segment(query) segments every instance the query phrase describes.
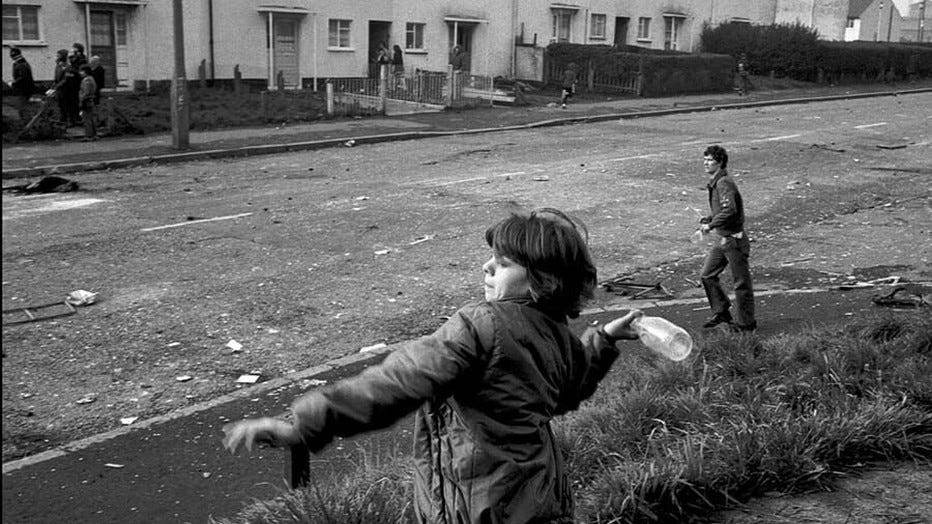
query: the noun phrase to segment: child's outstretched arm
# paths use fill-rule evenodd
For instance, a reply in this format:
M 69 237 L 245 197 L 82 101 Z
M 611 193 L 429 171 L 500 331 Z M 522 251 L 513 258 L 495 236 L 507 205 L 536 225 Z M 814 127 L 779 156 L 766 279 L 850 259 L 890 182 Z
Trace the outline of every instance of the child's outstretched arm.
M 280 419 L 264 417 L 265 418 L 249 419 L 226 424 L 223 428 L 225 435 L 223 442 L 224 447 L 234 453 L 244 446 L 248 451 L 252 451 L 253 447 L 258 444 L 265 444 L 275 447 L 291 446 L 301 442 L 301 436 L 292 423 Z

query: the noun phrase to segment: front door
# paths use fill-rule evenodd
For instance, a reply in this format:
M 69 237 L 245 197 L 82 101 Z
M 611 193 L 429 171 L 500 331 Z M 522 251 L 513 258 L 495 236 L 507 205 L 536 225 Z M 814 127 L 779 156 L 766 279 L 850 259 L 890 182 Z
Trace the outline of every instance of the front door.
M 100 56 L 100 62 L 105 70 L 105 88 L 113 88 L 117 86 L 117 62 L 115 38 L 114 11 L 90 11 L 90 27 L 91 31 L 90 40 L 90 54 Z
M 628 17 L 615 17 L 615 24 L 614 45 L 617 47 L 621 47 L 627 44 L 627 38 L 629 19 Z
M 296 20 L 285 18 L 275 18 L 274 23 L 274 73 L 273 84 L 277 86 L 279 77 L 281 75 L 284 88 L 294 88 L 299 86 L 300 81 L 298 65 L 298 41 L 297 28 L 298 24 Z

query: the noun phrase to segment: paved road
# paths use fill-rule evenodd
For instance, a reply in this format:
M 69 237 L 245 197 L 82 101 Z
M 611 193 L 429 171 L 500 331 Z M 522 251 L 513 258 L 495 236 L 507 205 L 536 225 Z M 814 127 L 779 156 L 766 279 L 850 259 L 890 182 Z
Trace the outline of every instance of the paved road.
M 66 446 L 59 451 L 4 465 L 4 522 L 60 522 L 63 514 L 72 522 L 203 522 L 208 515 L 229 515 L 251 497 L 264 498 L 283 485 L 284 456 L 277 452 L 265 451 L 250 460 L 229 457 L 219 448 L 219 428 L 223 422 L 253 413 L 283 410 L 304 379 L 316 377 L 313 373 L 296 376 L 297 387 L 286 379 L 245 391 L 239 396 L 212 401 L 183 410 L 179 418 L 167 417 L 141 422 L 129 428 Z M 869 301 L 871 290 L 839 293 L 779 294 L 760 298 L 762 335 L 794 331 L 818 318 L 820 322 L 852 322 L 873 311 Z M 825 253 L 809 257 L 813 238 L 825 238 L 824 230 L 801 227 L 796 238 L 770 257 L 771 264 L 808 265 L 817 270 Z M 697 326 L 708 313 L 700 302 L 664 306 L 661 313 L 687 326 Z M 779 149 L 768 154 L 766 162 L 779 166 L 781 159 L 797 154 L 810 143 L 784 138 Z M 849 129 L 846 140 L 866 151 L 878 140 L 876 127 L 866 127 L 856 132 Z M 857 230 L 852 226 L 864 216 L 851 213 L 851 221 L 842 216 L 827 228 L 844 231 L 846 236 Z M 889 212 L 874 210 L 872 215 L 883 231 L 900 231 L 887 228 L 898 209 Z M 112 216 L 103 215 L 98 223 L 87 225 L 87 234 L 100 225 L 125 227 Z M 406 439 L 391 432 L 376 442 L 391 447 Z M 870 260 L 891 261 L 891 246 L 883 246 Z M 801 200 L 826 191 L 821 184 L 818 190 L 794 188 Z M 649 129 L 654 124 L 635 122 L 626 124 L 633 134 Z M 664 153 L 671 159 L 690 164 L 673 149 Z M 596 161 L 609 162 L 616 158 L 604 150 Z M 843 258 L 828 256 L 828 263 L 845 265 Z M 853 123 L 850 127 L 880 123 L 878 119 Z M 332 453 L 353 452 L 353 445 L 344 444 L 344 450 L 334 449 Z M 660 181 L 668 176 L 665 171 L 652 174 Z M 774 142 L 761 141 L 759 146 L 746 143 L 747 148 L 760 147 Z M 664 235 L 655 235 L 650 242 L 664 242 Z M 585 133 L 573 133 L 574 140 L 582 140 Z M 699 147 L 686 141 L 676 147 Z M 840 180 L 839 185 L 865 182 Z M 4 214 L 15 211 L 4 203 Z M 66 227 L 84 227 L 75 221 Z M 4 234 L 4 252 L 10 238 Z M 624 160 L 650 163 L 648 159 Z M 592 312 L 588 319 L 605 313 Z M 281 387 L 276 391 L 267 391 L 270 386 Z M 330 463 L 316 463 L 319 469 Z M 483 174 L 495 178 L 496 172 Z M 871 239 L 864 238 L 866 249 Z

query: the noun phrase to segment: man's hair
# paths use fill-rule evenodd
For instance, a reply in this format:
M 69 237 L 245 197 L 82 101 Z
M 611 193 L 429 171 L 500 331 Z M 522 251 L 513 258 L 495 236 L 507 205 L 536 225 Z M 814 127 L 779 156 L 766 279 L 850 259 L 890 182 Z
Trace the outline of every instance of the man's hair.
M 704 152 L 704 156 L 710 156 L 714 160 L 719 163 L 721 168 L 724 169 L 727 167 L 728 161 L 728 155 L 726 151 L 723 147 L 717 145 L 713 145 L 706 148 Z
M 13 47 L 10 50 L 10 56 L 13 57 L 18 57 L 22 55 L 22 51 L 19 48 Z
M 526 214 L 515 213 L 486 230 L 486 241 L 497 255 L 507 257 L 526 268 L 533 301 L 547 311 L 574 318 L 578 317 L 584 303 L 593 297 L 597 280 L 596 269 L 591 259 L 587 245 L 588 234 L 584 224 L 555 209 L 541 208 Z

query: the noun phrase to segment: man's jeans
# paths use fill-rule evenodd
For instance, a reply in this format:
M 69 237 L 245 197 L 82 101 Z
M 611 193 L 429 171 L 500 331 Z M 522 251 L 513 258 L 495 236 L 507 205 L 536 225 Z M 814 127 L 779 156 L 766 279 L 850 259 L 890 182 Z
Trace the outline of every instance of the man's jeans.
M 738 326 L 755 326 L 755 319 L 753 287 L 749 269 L 749 256 L 750 248 L 747 234 L 742 234 L 740 239 L 733 236 L 724 237 L 711 248 L 705 260 L 700 277 L 713 313 L 717 315 L 725 316 L 729 315 L 730 301 L 727 295 L 723 290 L 719 278 L 726 266 L 730 265 L 734 283 L 736 310 L 733 318 Z

